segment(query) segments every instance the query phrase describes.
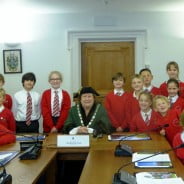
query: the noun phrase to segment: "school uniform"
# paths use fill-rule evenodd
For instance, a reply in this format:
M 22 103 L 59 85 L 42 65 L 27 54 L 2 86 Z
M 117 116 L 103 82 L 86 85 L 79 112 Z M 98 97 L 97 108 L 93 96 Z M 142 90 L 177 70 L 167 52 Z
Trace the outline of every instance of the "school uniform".
M 184 99 L 180 97 L 177 95 L 173 97 L 168 97 L 170 102 L 171 108 L 172 109 L 173 109 L 179 113 L 177 114 L 181 114 L 181 113 L 184 109 Z
M 53 115 L 53 110 L 54 92 L 55 90 L 51 88 L 43 92 L 41 100 L 41 110 L 43 118 L 43 126 L 44 132 L 45 132 L 49 133 L 54 126 L 60 132 L 68 115 L 70 107 L 71 107 L 71 102 L 70 97 L 67 91 L 60 89 L 58 89 L 59 101 L 59 106 L 60 110 L 59 111 L 59 115 L 55 117 Z
M 113 127 L 116 128 L 121 127 L 122 129 L 126 129 L 128 126 L 126 120 L 126 116 L 125 112 L 127 97 L 128 96 L 127 92 L 114 90 L 114 91 L 111 92 L 107 94 L 106 98 L 105 96 L 105 101 L 104 103 L 106 110 L 108 114 L 108 116 L 111 122 Z
M 144 91 L 148 91 L 149 92 L 153 95 L 156 96 L 156 95 L 160 95 L 161 94 L 160 89 L 152 85 L 148 86 L 150 87 L 145 87 L 144 85 L 143 89 Z
M 2 105 L 0 108 L 0 124 L 7 128 L 7 129 L 12 131 L 15 132 L 16 130 L 16 126 L 14 117 L 12 112 L 7 108 Z
M 2 145 L 12 143 L 16 141 L 16 138 L 12 131 L 8 130 L 7 128 L 0 124 L 0 145 Z
M 181 132 L 176 134 L 173 140 L 173 147 L 179 146 L 180 145 L 184 143 L 184 131 Z M 184 148 L 180 148 L 175 150 L 176 154 L 182 162 L 184 165 Z
M 125 108 L 126 114 L 126 120 L 128 124 L 129 127 L 130 125 L 130 123 L 134 115 L 138 113 L 140 110 L 139 104 L 138 100 L 135 95 L 135 92 L 130 92 L 128 95 L 126 103 L 126 110 Z
M 3 105 L 7 108 L 11 110 L 12 108 L 12 99 L 10 95 L 8 94 L 6 94 L 5 97 L 5 102 L 4 100 Z
M 146 113 L 145 113 L 142 111 L 138 112 L 132 119 L 130 123 L 130 131 L 135 132 L 144 132 L 155 129 L 160 125 L 157 124 L 156 113 L 156 112 L 151 109 Z
M 170 109 L 166 112 L 168 113 L 164 116 L 163 116 L 159 113 L 157 113 L 157 118 L 158 124 L 162 126 L 163 125 L 168 124 L 169 126 L 165 128 L 164 128 L 166 132 L 166 137 L 170 144 L 172 145 L 173 139 L 176 134 L 182 130 L 182 128 L 179 123 L 179 116 L 177 112 L 174 110 Z
M 38 121 L 40 117 L 40 97 L 39 93 L 36 92 L 31 90 L 29 93 L 31 97 L 32 108 L 31 119 L 30 123 L 28 126 L 26 121 L 27 105 L 27 100 L 28 92 L 24 89 L 16 93 L 15 94 L 13 100 L 13 109 L 14 117 L 16 121 L 16 132 L 19 133 L 38 133 L 39 131 L 39 121 Z
M 167 81 L 163 83 L 162 83 L 159 88 L 160 89 L 161 95 L 168 97 L 166 96 L 168 96 L 167 85 Z M 184 82 L 179 81 L 179 96 L 183 98 L 184 98 Z

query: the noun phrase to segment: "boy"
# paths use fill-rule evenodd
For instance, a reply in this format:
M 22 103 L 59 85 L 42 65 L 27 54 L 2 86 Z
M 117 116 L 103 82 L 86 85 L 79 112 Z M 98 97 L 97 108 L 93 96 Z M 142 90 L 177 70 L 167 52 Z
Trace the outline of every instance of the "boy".
M 159 95 L 160 95 L 160 92 L 159 88 L 156 87 L 151 84 L 152 80 L 153 80 L 153 76 L 151 70 L 147 68 L 143 68 L 145 69 L 140 70 L 139 74 L 143 77 L 144 81 L 144 83 L 143 90 L 146 91 L 147 91 L 154 95 L 154 96 Z
M 0 124 L 5 127 L 9 130 L 15 132 L 16 128 L 15 120 L 14 119 L 13 114 L 9 109 L 5 107 L 3 103 L 4 103 L 5 98 L 6 94 L 4 89 L 1 88 L 0 91 Z
M 5 101 L 4 99 L 3 105 L 7 108 L 11 110 L 12 108 L 12 99 L 10 95 L 8 94 L 5 95 Z M 1 74 L 0 75 L 0 88 L 3 88 L 3 86 L 5 82 L 4 76 Z
M 62 89 L 61 88 L 61 84 L 63 80 L 61 73 L 58 71 L 52 71 L 49 75 L 49 76 L 48 80 L 51 86 L 51 89 L 49 89 L 43 92 L 41 100 L 41 107 L 43 119 L 43 126 L 44 132 L 49 133 L 56 133 L 60 131 L 62 131 L 61 130 L 68 115 L 68 114 L 71 104 L 70 96 L 69 96 L 68 92 Z
M 27 73 L 22 76 L 22 80 L 23 90 L 19 91 L 20 92 L 15 93 L 13 101 L 13 111 L 16 122 L 16 132 L 19 133 L 38 133 L 39 131 L 39 121 L 38 121 L 40 117 L 40 96 L 37 92 L 33 91 L 33 88 L 36 82 L 36 78 L 34 74 L 35 73 L 28 72 L 30 73 Z
M 157 113 L 157 119 L 158 125 L 162 126 L 163 125 L 167 124 L 169 125 L 168 127 L 161 130 L 160 133 L 162 135 L 166 136 L 167 139 L 172 146 L 172 142 L 175 135 L 182 130 L 181 126 L 179 124 L 179 116 L 177 112 L 175 110 L 171 109 L 170 108 L 170 103 L 167 97 L 159 95 L 157 95 L 154 99 L 154 103 L 153 103 L 155 110 Z
M 114 90 L 112 92 L 108 93 L 106 97 L 105 98 L 105 102 L 104 102 L 108 115 L 113 127 L 115 128 L 116 132 L 119 132 L 126 131 L 128 127 L 126 120 L 125 113 L 125 105 L 127 98 L 127 94 L 123 89 L 124 84 L 125 82 L 125 78 L 122 73 L 118 72 L 112 78 L 112 82 L 114 86 Z

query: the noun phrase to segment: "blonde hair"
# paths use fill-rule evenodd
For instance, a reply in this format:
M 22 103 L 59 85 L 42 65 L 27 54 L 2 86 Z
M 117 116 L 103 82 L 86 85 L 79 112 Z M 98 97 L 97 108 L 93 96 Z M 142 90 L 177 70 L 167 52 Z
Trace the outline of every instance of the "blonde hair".
M 5 80 L 3 75 L 1 73 L 0 75 L 0 82 L 1 80 L 4 85 L 5 81 Z
M 152 103 L 153 99 L 153 95 L 149 92 L 143 91 L 139 94 L 139 98 L 137 99 L 140 99 L 141 95 L 145 95 Z
M 169 106 L 170 104 L 169 99 L 165 96 L 160 95 L 156 95 L 153 99 L 153 106 L 155 110 L 156 106 L 156 102 L 159 100 L 166 101 L 164 102 L 168 103 Z
M 63 81 L 63 77 L 61 73 L 58 71 L 51 71 L 48 78 L 48 81 L 50 81 L 53 74 L 54 74 L 58 75 L 60 80 L 61 80 L 61 83 Z
M 0 88 L 0 97 L 1 95 L 4 99 L 6 94 L 6 93 L 4 89 L 2 88 Z
M 142 82 L 144 81 L 143 77 L 139 74 L 136 74 L 132 76 L 131 80 L 135 79 L 139 79 L 143 81 Z

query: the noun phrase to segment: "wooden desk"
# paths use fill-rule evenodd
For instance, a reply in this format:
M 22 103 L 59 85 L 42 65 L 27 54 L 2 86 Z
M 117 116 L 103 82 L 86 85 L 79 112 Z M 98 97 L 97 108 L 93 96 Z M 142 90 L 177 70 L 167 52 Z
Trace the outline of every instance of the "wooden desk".
M 103 139 L 102 142 L 94 146 L 93 143 L 84 166 L 79 182 L 79 184 L 111 184 L 112 182 L 113 174 L 116 173 L 119 168 L 124 164 L 131 162 L 132 158 L 130 157 L 115 157 L 114 155 L 114 147 L 108 146 L 114 144 L 114 142 L 110 142 L 104 141 L 105 149 L 100 149 L 100 144 L 102 145 Z M 132 147 L 134 152 L 139 151 L 163 151 L 171 148 L 169 144 L 164 137 L 161 136 L 155 133 L 150 134 L 153 140 L 147 141 L 123 141 L 127 144 Z M 122 169 L 131 173 L 146 171 L 168 171 L 172 172 L 172 171 L 176 172 L 177 175 L 183 178 L 184 178 L 184 167 L 183 165 L 175 155 L 173 151 L 169 152 L 171 160 L 173 164 L 173 168 L 165 169 L 140 169 L 134 168 L 134 165 L 132 164 Z M 113 149 L 110 149 L 110 147 L 113 148 Z M 115 144 L 117 145 L 117 141 Z

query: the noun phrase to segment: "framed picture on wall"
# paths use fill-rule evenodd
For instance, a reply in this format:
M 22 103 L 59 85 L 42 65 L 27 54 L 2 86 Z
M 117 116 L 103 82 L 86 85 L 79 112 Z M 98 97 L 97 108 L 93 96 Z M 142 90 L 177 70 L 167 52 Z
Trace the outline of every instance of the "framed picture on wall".
M 22 73 L 22 60 L 21 49 L 13 49 L 11 50 L 3 50 L 3 58 L 4 68 L 4 72 L 5 74 Z

